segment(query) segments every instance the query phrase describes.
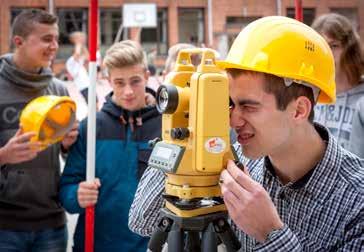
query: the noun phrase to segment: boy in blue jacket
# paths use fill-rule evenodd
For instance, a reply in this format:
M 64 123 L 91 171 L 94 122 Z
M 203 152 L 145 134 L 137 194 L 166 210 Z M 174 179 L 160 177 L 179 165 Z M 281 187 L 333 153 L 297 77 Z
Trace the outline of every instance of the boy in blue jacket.
M 80 214 L 74 236 L 74 251 L 84 251 L 85 227 L 85 208 L 96 204 L 95 211 L 95 240 L 94 247 L 95 251 L 130 251 L 137 252 L 146 251 L 148 239 L 131 232 L 128 227 L 128 213 L 140 178 L 147 166 L 147 162 L 151 153 L 151 149 L 148 145 L 148 141 L 161 136 L 161 116 L 154 106 L 146 105 L 145 88 L 149 75 L 143 51 L 138 43 L 131 41 L 122 41 L 109 48 L 104 59 L 104 64 L 108 70 L 109 80 L 113 90 L 106 98 L 106 102 L 96 117 L 96 181 L 85 182 L 86 169 L 87 119 L 81 122 L 79 130 L 79 138 L 70 150 L 61 180 L 60 197 L 64 207 L 68 212 Z

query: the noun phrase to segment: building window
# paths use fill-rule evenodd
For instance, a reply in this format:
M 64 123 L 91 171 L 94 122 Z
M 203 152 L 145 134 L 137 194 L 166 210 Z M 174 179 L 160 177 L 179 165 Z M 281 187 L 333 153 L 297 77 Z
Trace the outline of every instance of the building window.
M 121 26 L 122 22 L 122 10 L 119 8 L 103 8 L 105 9 L 100 9 L 100 28 L 99 32 L 100 36 L 100 40 L 102 47 L 106 47 L 104 49 L 107 47 L 111 46 L 116 40 L 121 41 L 119 40 L 125 39 L 125 35 L 126 33 L 124 28 L 123 30 Z M 120 31 L 118 30 L 121 29 Z
M 179 42 L 195 44 L 199 46 L 204 42 L 204 13 L 203 9 L 186 9 L 182 8 L 178 10 L 179 35 Z
M 304 23 L 310 27 L 315 17 L 316 12 L 315 8 L 303 8 L 303 23 Z M 295 8 L 287 8 L 287 17 L 294 18 L 295 18 Z
M 358 9 L 356 8 L 330 8 L 330 12 L 337 13 L 342 15 L 349 19 L 352 23 L 354 28 L 358 31 L 359 31 L 359 26 L 358 13 Z
M 143 47 L 146 51 L 148 56 L 154 56 L 155 54 L 162 55 L 166 55 L 168 50 L 168 29 L 167 31 L 168 26 L 167 9 L 158 9 L 157 16 L 157 28 L 142 28 L 140 40 Z
M 69 36 L 72 32 L 77 31 L 84 31 L 87 35 L 88 23 L 88 10 L 85 8 L 58 8 L 57 11 L 59 30 L 59 39 L 60 47 L 58 53 L 58 58 L 65 59 L 72 55 L 72 51 L 73 47 L 69 40 Z
M 230 48 L 237 35 L 239 34 L 242 29 L 250 23 L 260 18 L 259 16 L 249 16 L 245 17 L 239 16 L 228 16 L 226 20 L 226 32 L 228 36 L 228 43 L 227 48 Z
M 69 37 L 68 39 L 69 34 L 75 31 L 80 31 L 87 32 L 88 22 L 88 11 L 89 10 L 80 8 L 78 9 L 63 9 L 63 8 L 57 10 L 57 15 L 59 19 L 60 42 L 62 44 L 70 44 Z

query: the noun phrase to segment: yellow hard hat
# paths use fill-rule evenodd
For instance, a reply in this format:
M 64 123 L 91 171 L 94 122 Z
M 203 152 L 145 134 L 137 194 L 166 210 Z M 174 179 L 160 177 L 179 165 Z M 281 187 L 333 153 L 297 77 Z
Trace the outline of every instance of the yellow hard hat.
M 322 36 L 310 27 L 296 20 L 287 17 L 279 16 L 269 16 L 257 20 L 251 23 L 243 29 L 235 40 L 231 48 L 225 61 L 216 62 L 218 66 L 224 69 L 229 68 L 243 69 L 271 74 L 281 77 L 290 79 L 298 83 L 308 84 L 319 89 L 320 91 L 317 101 L 321 103 L 330 103 L 334 102 L 336 98 L 335 67 L 334 59 L 330 48 Z
M 70 97 L 64 96 L 57 96 L 49 95 L 47 96 L 42 96 L 34 99 L 28 103 L 21 113 L 20 118 L 20 123 L 24 132 L 35 132 L 36 136 L 31 139 L 31 141 L 38 141 L 42 143 L 43 149 L 49 145 L 60 141 L 64 136 L 72 127 L 76 119 L 76 104 Z

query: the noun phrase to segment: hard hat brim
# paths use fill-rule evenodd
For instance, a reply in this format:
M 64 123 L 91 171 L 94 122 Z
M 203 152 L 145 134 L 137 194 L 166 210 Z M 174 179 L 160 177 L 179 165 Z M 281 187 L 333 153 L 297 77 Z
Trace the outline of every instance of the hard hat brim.
M 240 64 L 236 64 L 226 61 L 216 61 L 216 64 L 220 69 L 225 70 L 229 68 L 240 69 L 244 70 L 248 70 L 257 71 L 252 69 L 242 67 Z

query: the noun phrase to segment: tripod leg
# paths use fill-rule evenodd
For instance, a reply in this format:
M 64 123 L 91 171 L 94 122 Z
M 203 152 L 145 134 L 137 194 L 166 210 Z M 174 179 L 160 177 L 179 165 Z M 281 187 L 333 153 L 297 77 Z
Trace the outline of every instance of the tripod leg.
M 215 231 L 212 223 L 210 223 L 202 235 L 201 250 L 203 252 L 217 252 L 217 239 Z
M 186 240 L 185 251 L 190 252 L 197 252 L 201 251 L 200 242 L 199 232 L 197 231 L 188 231 L 186 236 Z
M 158 252 L 162 251 L 163 246 L 165 243 L 170 229 L 173 221 L 166 217 L 165 217 L 163 218 L 162 218 L 158 225 L 157 229 L 154 231 L 148 244 L 148 249 L 154 252 Z
M 224 245 L 225 245 L 228 252 L 234 252 L 239 250 L 241 246 L 241 245 L 235 234 L 232 230 L 227 220 L 223 219 L 220 219 L 214 223 L 214 227 L 219 237 Z
M 173 224 L 168 236 L 168 252 L 183 252 L 184 246 L 184 233 L 176 223 Z

